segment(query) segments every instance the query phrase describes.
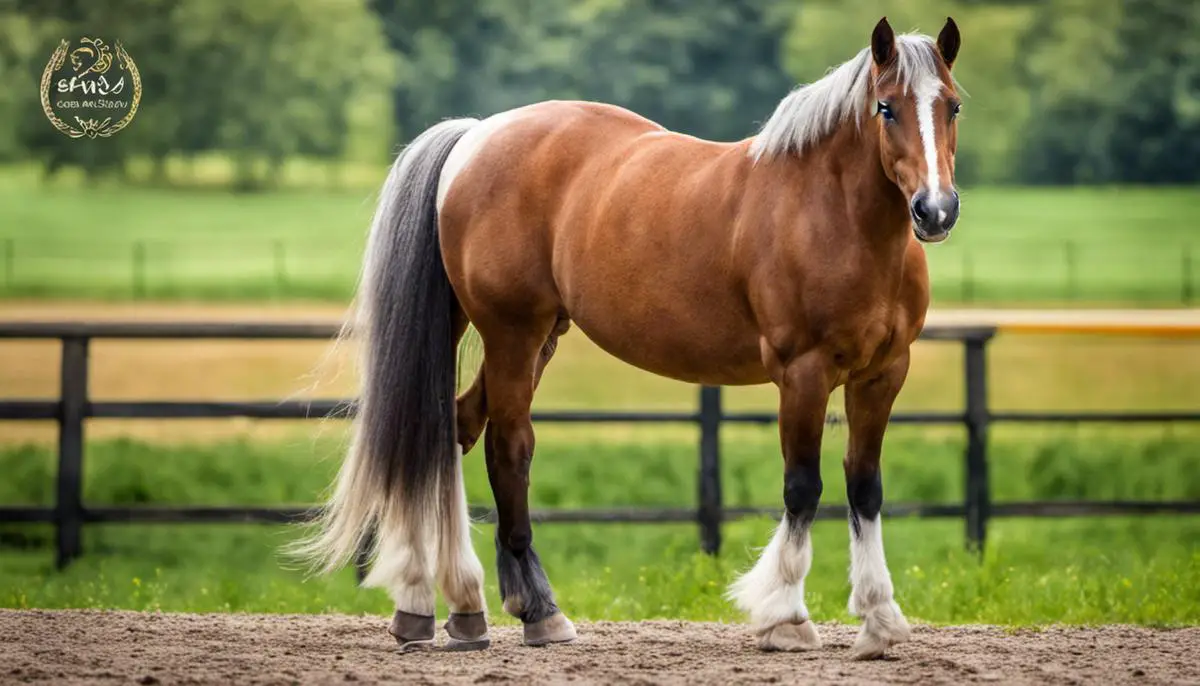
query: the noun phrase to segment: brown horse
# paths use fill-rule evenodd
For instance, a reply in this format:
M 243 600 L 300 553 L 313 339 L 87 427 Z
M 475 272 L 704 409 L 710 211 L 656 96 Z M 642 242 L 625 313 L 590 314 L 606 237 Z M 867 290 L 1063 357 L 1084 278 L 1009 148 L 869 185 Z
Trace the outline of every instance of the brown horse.
M 344 563 L 373 527 L 378 533 L 374 566 L 365 584 L 388 588 L 398 607 L 389 631 L 407 648 L 433 643 L 436 579 L 450 607 L 448 648 L 470 649 L 488 646 L 482 567 L 471 546 L 460 459 L 484 432 L 486 464 L 496 503 L 498 574 L 504 609 L 524 621 L 526 644 L 537 645 L 575 639 L 575 628 L 559 610 L 532 543 L 527 494 L 535 440 L 529 409 L 539 378 L 572 321 L 604 350 L 644 370 L 694 384 L 775 384 L 779 389 L 785 516 L 757 564 L 734 584 L 729 595 L 747 613 L 763 650 L 797 650 L 820 646 L 802 591 L 812 556 L 808 533 L 822 492 L 819 457 L 828 398 L 835 387 L 844 385 L 850 436 L 845 465 L 852 537 L 851 611 L 864 619 L 853 655 L 873 658 L 908 634 L 885 563 L 880 521 L 880 452 L 892 404 L 908 372 L 910 346 L 923 326 L 930 293 L 922 242 L 943 241 L 958 217 L 958 197 L 953 185 L 958 97 L 950 70 L 960 47 L 959 31 L 950 19 L 937 38 L 895 34 L 884 18 L 873 30 L 870 46 L 820 80 L 789 93 L 755 138 L 733 143 L 709 142 L 673 132 L 619 107 L 585 102 L 544 102 L 479 120 L 448 120 L 424 132 L 399 156 L 383 188 L 365 257 L 357 326 L 364 332 L 363 385 L 354 441 L 325 514 L 323 533 L 308 545 L 328 569 Z M 483 365 L 471 387 L 456 400 L 456 346 L 471 323 L 483 341 Z

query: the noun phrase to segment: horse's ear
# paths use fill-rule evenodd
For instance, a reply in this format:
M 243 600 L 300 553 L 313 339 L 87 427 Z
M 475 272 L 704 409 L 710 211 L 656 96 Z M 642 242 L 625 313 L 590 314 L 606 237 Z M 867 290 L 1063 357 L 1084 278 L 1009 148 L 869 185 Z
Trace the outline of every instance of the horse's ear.
M 954 62 L 961 46 L 961 38 L 959 30 L 956 23 L 951 17 L 947 17 L 946 24 L 938 35 L 937 43 L 940 53 L 948 68 L 952 68 Z
M 871 39 L 871 48 L 874 61 L 878 66 L 884 66 L 890 63 L 896 54 L 894 31 L 888 22 L 886 16 L 878 22 L 873 31 Z

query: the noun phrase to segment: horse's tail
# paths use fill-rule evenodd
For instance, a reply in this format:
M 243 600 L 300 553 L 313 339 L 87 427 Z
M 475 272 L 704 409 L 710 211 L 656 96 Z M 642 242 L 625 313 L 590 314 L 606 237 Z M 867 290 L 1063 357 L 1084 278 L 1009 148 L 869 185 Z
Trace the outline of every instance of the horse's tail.
M 452 321 L 459 306 L 444 268 L 439 242 L 437 200 L 440 173 L 452 148 L 477 119 L 443 121 L 418 136 L 395 161 L 382 188 L 367 245 L 357 298 L 358 311 L 352 334 L 359 337 L 361 382 L 353 440 L 336 479 L 333 493 L 320 518 L 320 531 L 298 549 L 325 573 L 347 563 L 376 526 L 426 531 L 436 530 L 440 519 L 455 517 L 451 501 L 441 493 L 458 484 L 455 427 L 456 351 Z

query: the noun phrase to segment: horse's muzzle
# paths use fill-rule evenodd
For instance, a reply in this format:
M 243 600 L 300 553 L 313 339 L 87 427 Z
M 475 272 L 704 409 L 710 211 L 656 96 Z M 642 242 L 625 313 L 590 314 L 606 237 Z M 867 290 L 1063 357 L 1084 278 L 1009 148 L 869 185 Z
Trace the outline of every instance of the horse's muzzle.
M 910 204 L 910 210 L 913 221 L 915 235 L 921 241 L 935 243 L 945 240 L 958 219 L 960 204 L 959 194 L 952 189 L 935 195 L 923 190 L 914 195 Z

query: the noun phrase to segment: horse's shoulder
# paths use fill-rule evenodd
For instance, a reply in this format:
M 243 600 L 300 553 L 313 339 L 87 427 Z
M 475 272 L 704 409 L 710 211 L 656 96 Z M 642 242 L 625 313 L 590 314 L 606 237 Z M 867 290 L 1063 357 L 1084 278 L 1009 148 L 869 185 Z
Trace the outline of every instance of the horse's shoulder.
M 930 286 L 925 248 L 914 238 L 910 239 L 906 249 L 902 295 L 904 313 L 912 322 L 914 330 L 913 337 L 918 333 L 924 321 L 930 301 Z

